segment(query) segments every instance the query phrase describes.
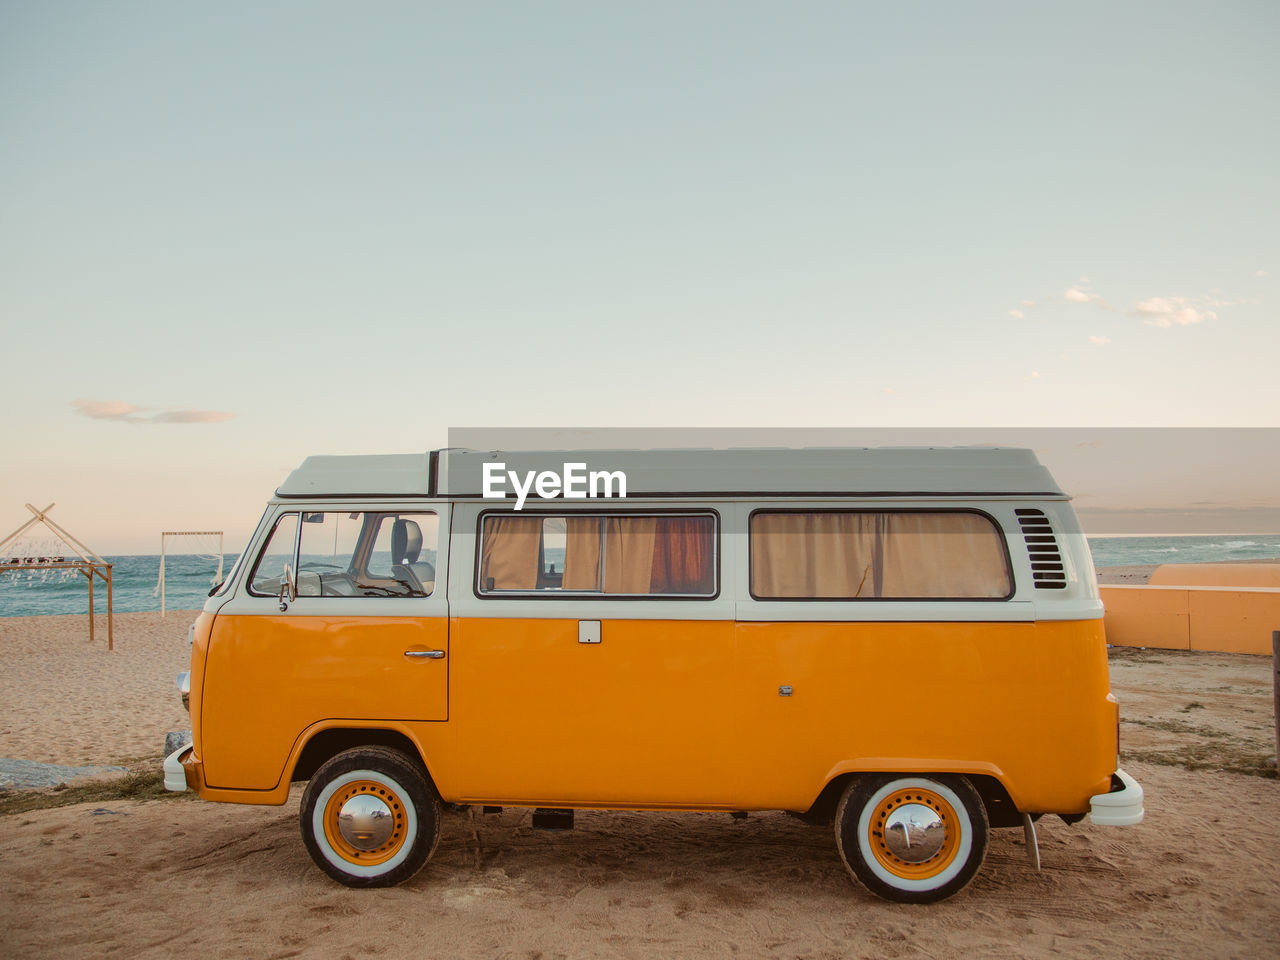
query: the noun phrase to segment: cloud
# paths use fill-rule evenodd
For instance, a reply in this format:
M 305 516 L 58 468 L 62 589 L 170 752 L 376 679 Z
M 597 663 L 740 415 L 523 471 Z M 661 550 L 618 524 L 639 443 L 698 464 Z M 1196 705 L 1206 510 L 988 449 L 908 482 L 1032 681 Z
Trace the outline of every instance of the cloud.
M 1037 371 L 1032 370 L 1024 379 L 1030 380 L 1041 379 L 1041 374 Z
M 77 399 L 72 402 L 72 406 L 82 415 L 95 419 L 114 420 L 129 422 L 135 422 L 140 419 L 139 415 L 144 409 L 131 404 L 115 401 L 97 401 L 85 399 Z
M 172 411 L 161 411 L 154 416 L 153 422 L 176 423 L 208 423 L 223 422 L 234 418 L 235 413 L 220 411 L 183 410 L 174 410 Z
M 881 389 L 881 392 L 887 395 L 894 395 L 897 393 L 896 389 L 889 387 L 885 387 Z
M 1091 336 L 1088 337 L 1089 342 L 1096 345 L 1105 345 L 1111 343 L 1111 339 L 1106 336 Z
M 227 421 L 235 417 L 235 413 L 219 411 L 185 410 L 163 410 L 148 414 L 148 408 L 118 401 L 100 401 L 81 398 L 72 401 L 72 407 L 81 415 L 95 419 L 141 424 L 168 423 L 211 423 Z
M 1102 309 L 1110 310 L 1114 308 L 1100 295 L 1087 291 L 1077 284 L 1069 287 L 1062 294 L 1063 300 L 1069 303 L 1093 304 Z M 1087 283 L 1087 278 L 1081 277 L 1081 283 Z
M 1175 325 L 1186 326 L 1208 320 L 1217 320 L 1217 314 L 1213 311 L 1205 308 L 1206 301 L 1197 302 L 1181 296 L 1155 297 L 1138 302 L 1133 309 L 1133 314 L 1142 317 L 1145 324 L 1160 328 L 1168 328 Z M 1214 300 L 1213 306 L 1227 305 Z
M 1037 301 L 1032 299 L 1022 299 L 1017 307 L 1013 308 L 1008 311 L 1008 315 L 1018 320 L 1026 319 L 1027 312 L 1036 309 L 1038 305 Z
M 1265 277 L 1269 274 L 1265 269 L 1259 269 L 1255 272 L 1255 276 L 1260 278 Z
M 1066 300 L 1072 302 L 1081 302 L 1085 303 L 1090 302 L 1091 296 L 1077 287 L 1073 286 L 1065 291 L 1063 295 Z

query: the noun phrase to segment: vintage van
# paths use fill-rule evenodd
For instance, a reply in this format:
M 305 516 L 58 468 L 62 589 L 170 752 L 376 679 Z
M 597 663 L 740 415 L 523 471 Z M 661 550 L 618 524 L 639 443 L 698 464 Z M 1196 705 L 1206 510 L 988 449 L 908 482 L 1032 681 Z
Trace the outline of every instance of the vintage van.
M 961 890 L 983 863 L 990 828 L 1023 827 L 1038 865 L 1033 821 L 1045 813 L 1112 826 L 1141 821 L 1143 790 L 1117 766 L 1118 712 L 1109 684 L 1101 605 L 1088 549 L 1067 498 L 1031 451 L 1005 448 L 518 452 L 439 451 L 419 456 L 310 457 L 278 488 L 245 552 L 193 625 L 189 697 L 194 742 L 165 759 L 166 786 L 214 801 L 283 805 L 293 782 L 308 781 L 299 813 L 304 844 L 319 868 L 348 886 L 391 886 L 417 874 L 437 846 L 443 804 L 535 807 L 535 821 L 570 823 L 575 808 L 789 811 L 834 824 L 836 846 L 849 871 L 874 893 L 893 900 L 929 903 Z

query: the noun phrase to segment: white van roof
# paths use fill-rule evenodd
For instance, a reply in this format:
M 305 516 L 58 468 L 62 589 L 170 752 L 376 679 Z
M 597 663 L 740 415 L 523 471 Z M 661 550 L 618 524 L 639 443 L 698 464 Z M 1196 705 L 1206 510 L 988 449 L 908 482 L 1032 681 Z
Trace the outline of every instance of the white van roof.
M 564 473 L 566 464 L 582 464 L 585 471 L 625 472 L 627 497 L 714 496 L 774 496 L 1025 495 L 1059 499 L 1066 496 L 1031 449 L 1002 447 L 885 447 L 863 448 L 604 450 L 552 451 L 483 451 L 452 449 L 419 454 L 363 456 L 311 456 L 276 491 L 282 497 L 325 496 L 429 496 L 477 498 L 483 495 L 484 465 L 500 463 L 523 478 L 528 471 Z

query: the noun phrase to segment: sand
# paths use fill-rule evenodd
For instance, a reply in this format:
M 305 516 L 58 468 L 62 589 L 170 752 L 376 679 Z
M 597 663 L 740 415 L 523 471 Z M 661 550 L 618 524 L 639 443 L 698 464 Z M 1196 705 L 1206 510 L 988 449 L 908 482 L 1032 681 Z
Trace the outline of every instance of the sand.
M 1127 565 L 1096 568 L 1097 580 L 1100 585 L 1112 585 L 1127 584 L 1146 585 L 1158 565 L 1149 564 L 1147 565 Z
M 178 673 L 189 669 L 188 629 L 197 615 L 196 611 L 169 611 L 163 619 L 159 613 L 121 613 L 114 616 L 114 652 L 107 650 L 105 615 L 97 618 L 95 643 L 88 641 L 88 616 L 0 617 L 0 756 L 58 764 L 123 764 L 162 753 L 166 732 L 191 728 L 174 681 Z
M 586 812 L 570 832 L 533 831 L 527 810 L 448 812 L 436 857 L 413 881 L 389 890 L 353 891 L 331 882 L 310 862 L 299 837 L 297 788 L 285 807 L 250 807 L 189 800 L 118 801 L 0 816 L 0 956 L 165 958 L 193 950 L 206 957 L 568 958 L 623 957 L 1048 957 L 1052 956 L 1275 957 L 1280 939 L 1280 780 L 1169 764 L 1190 742 L 1205 747 L 1200 762 L 1257 763 L 1274 753 L 1269 657 L 1115 650 L 1112 682 L 1122 704 L 1124 765 L 1147 789 L 1147 822 L 1124 830 L 1040 820 L 1043 872 L 1029 867 L 1019 830 L 994 831 L 986 865 L 965 892 L 939 905 L 912 907 L 883 903 L 852 882 L 838 859 L 831 830 L 781 814 L 754 814 L 742 822 L 723 814 Z M 0 618 L 0 755 L 62 763 L 110 763 L 159 754 L 166 731 L 187 726 L 171 677 L 185 664 L 187 614 L 125 614 L 117 619 L 117 652 L 88 647 L 84 617 Z
M 1148 583 L 1151 575 L 1161 564 L 1145 564 L 1143 565 L 1122 565 L 1098 567 L 1096 571 L 1098 583 L 1105 585 L 1135 584 L 1144 585 Z M 1225 564 L 1263 564 L 1270 565 L 1280 563 L 1280 558 L 1259 558 L 1242 560 L 1220 561 Z

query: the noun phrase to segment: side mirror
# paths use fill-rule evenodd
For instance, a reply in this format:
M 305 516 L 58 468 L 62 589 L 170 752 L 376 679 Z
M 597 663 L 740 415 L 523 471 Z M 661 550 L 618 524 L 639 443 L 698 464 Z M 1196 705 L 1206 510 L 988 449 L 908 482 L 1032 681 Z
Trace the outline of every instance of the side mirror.
M 281 612 L 287 611 L 289 603 L 295 601 L 297 597 L 296 585 L 293 572 L 290 566 L 286 564 L 281 579 L 279 595 L 279 608 Z

